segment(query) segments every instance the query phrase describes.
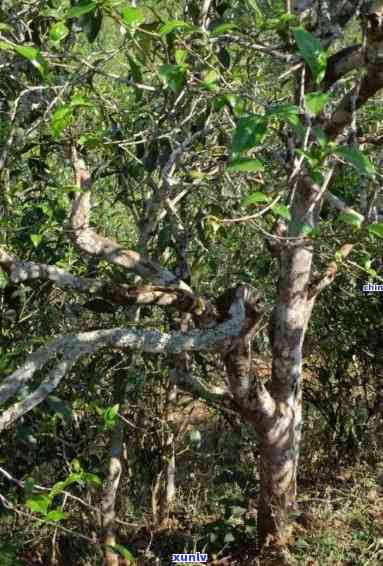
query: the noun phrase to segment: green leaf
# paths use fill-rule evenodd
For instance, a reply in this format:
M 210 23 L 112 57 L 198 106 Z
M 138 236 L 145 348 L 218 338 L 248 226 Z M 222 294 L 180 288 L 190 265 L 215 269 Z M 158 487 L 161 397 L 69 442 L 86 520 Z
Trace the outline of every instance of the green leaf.
M 176 65 L 166 64 L 161 66 L 158 72 L 160 76 L 164 81 L 167 86 L 176 93 L 180 91 L 185 83 L 186 73 L 185 69 L 180 65 Z
M 298 48 L 304 59 L 310 68 L 317 84 L 319 84 L 323 79 L 325 75 L 327 66 L 327 55 L 321 45 L 319 39 L 303 28 L 299 27 L 293 29 L 293 32 Z
M 269 116 L 273 116 L 285 119 L 287 121 L 291 119 L 292 117 L 299 116 L 300 110 L 298 106 L 290 104 L 272 104 L 267 110 L 266 114 Z
M 313 131 L 316 137 L 316 139 L 320 147 L 323 149 L 328 145 L 328 138 L 326 134 L 323 129 L 317 126 L 313 127 Z
M 214 91 L 219 90 L 219 85 L 218 87 L 217 80 L 218 82 L 220 76 L 218 72 L 214 70 L 210 70 L 202 74 L 202 86 L 206 89 L 210 91 Z
M 196 29 L 188 23 L 184 21 L 180 20 L 172 20 L 167 22 L 162 26 L 161 27 L 159 31 L 160 35 L 166 36 L 167 35 L 173 32 L 178 31 L 184 30 L 191 31 L 191 30 Z
M 100 478 L 96 474 L 92 473 L 84 473 L 83 476 L 83 480 L 88 484 L 92 484 L 98 487 L 100 487 L 102 486 L 102 482 Z
M 328 94 L 321 92 L 312 92 L 305 95 L 305 103 L 306 107 L 313 116 L 315 116 L 321 112 L 327 102 L 329 97 Z
M 80 95 L 75 95 L 71 98 L 70 105 L 72 107 L 80 106 L 83 107 L 94 107 L 94 104 L 88 101 L 87 99 Z
M 97 4 L 94 2 L 89 2 L 89 3 L 76 6 L 69 9 L 67 13 L 66 14 L 66 18 L 77 18 L 94 10 L 97 8 Z
M 219 78 L 219 73 L 215 70 L 213 68 L 202 74 L 202 79 L 205 84 L 206 85 L 210 86 L 211 84 L 216 83 Z
M 113 428 L 116 424 L 118 420 L 118 416 L 119 404 L 115 404 L 115 405 L 106 409 L 103 414 L 104 422 L 105 427 L 111 429 L 109 428 Z
M 262 142 L 267 130 L 267 120 L 264 116 L 256 115 L 245 117 L 239 119 L 233 135 L 232 146 L 232 151 L 235 155 L 252 148 Z
M 182 49 L 176 49 L 175 52 L 175 59 L 177 64 L 179 65 L 185 63 L 186 59 L 187 59 L 188 53 L 186 50 Z
M 8 50 L 9 51 L 13 51 L 14 47 L 11 44 L 4 41 L 0 41 L 0 49 Z
M 49 497 L 52 502 L 53 498 L 64 491 L 69 484 L 74 482 L 68 482 L 68 480 L 64 480 L 66 481 L 61 481 L 54 484 L 49 493 Z
M 30 234 L 30 240 L 31 240 L 34 247 L 37 248 L 40 244 L 42 240 L 43 236 L 40 234 Z
M 280 204 L 276 204 L 272 207 L 272 211 L 277 215 L 280 216 L 286 220 L 291 221 L 292 217 L 290 211 L 286 205 Z
M 74 458 L 71 462 L 71 467 L 74 471 L 75 472 L 81 472 L 82 470 L 81 464 L 79 460 L 76 458 Z
M 266 115 L 282 120 L 288 123 L 292 126 L 299 136 L 303 137 L 305 133 L 305 128 L 304 128 L 300 119 L 300 110 L 297 106 L 289 104 L 275 104 L 267 108 Z
M 263 12 L 262 11 L 258 4 L 257 0 L 247 0 L 249 4 L 255 12 L 259 20 L 262 22 L 264 18 Z
M 135 562 L 135 559 L 132 553 L 124 546 L 119 544 L 114 544 L 116 545 L 104 545 L 106 546 L 115 553 L 120 555 L 131 562 Z
M 266 204 L 270 202 L 271 201 L 271 197 L 261 192 L 255 192 L 250 194 L 243 198 L 240 203 L 242 207 L 246 207 L 253 204 Z
M 335 150 L 335 154 L 338 155 L 354 166 L 361 175 L 365 175 L 370 177 L 374 177 L 376 173 L 375 169 L 373 165 L 367 156 L 363 154 L 360 150 L 354 147 L 340 147 Z
M 9 282 L 9 279 L 7 274 L 4 270 L 0 268 L 0 290 L 6 288 Z
M 67 105 L 63 105 L 55 110 L 52 116 L 51 124 L 51 128 L 53 136 L 57 138 L 65 127 L 70 123 L 73 116 L 73 111 L 71 107 Z
M 239 158 L 230 162 L 227 167 L 228 172 L 229 171 L 252 172 L 260 171 L 264 169 L 264 164 L 260 160 L 256 159 Z
M 219 24 L 215 26 L 210 30 L 210 34 L 213 36 L 217 36 L 223 34 L 227 33 L 226 32 L 238 29 L 238 27 L 236 24 L 229 22 L 225 22 Z
M 345 211 L 343 211 L 339 214 L 338 219 L 343 222 L 351 225 L 355 227 L 360 228 L 362 224 L 363 220 L 362 216 L 356 213 Z
M 18 54 L 27 59 L 37 68 L 43 78 L 46 78 L 48 71 L 48 67 L 47 63 L 43 57 L 38 49 L 34 47 L 24 46 L 14 46 L 14 51 Z
M 64 22 L 60 21 L 51 26 L 49 34 L 50 39 L 55 42 L 59 42 L 61 41 L 68 35 L 69 31 L 68 27 L 66 26 Z
M 145 21 L 145 16 L 142 10 L 138 8 L 134 7 L 127 7 L 123 9 L 122 14 L 123 21 L 129 26 L 137 26 L 141 24 Z
M 31 495 L 26 501 L 26 506 L 33 512 L 39 513 L 45 516 L 47 515 L 49 504 L 50 506 L 50 500 L 48 495 Z
M 64 519 L 65 519 L 66 516 L 64 512 L 58 509 L 57 510 L 53 510 L 49 512 L 46 516 L 47 520 L 54 522 L 58 522 Z
M 369 233 L 379 237 L 383 239 L 383 223 L 376 223 L 369 225 L 368 228 L 367 227 Z

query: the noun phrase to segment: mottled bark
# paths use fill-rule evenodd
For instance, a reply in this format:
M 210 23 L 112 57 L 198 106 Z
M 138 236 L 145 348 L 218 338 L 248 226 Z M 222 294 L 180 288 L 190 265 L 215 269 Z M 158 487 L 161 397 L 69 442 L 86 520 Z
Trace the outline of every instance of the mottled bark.
M 105 566 L 119 566 L 119 555 L 110 548 L 116 545 L 115 521 L 116 517 L 116 498 L 122 470 L 122 464 L 121 459 L 122 455 L 123 433 L 123 428 L 122 423 L 118 421 L 112 433 L 108 474 L 104 484 L 101 503 L 102 519 L 103 541 L 106 546 L 104 555 L 105 561 Z

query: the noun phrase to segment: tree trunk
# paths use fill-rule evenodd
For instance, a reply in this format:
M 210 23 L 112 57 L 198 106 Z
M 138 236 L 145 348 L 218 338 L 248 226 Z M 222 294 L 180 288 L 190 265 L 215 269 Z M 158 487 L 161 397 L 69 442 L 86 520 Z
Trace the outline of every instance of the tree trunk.
M 110 548 L 116 545 L 115 523 L 116 513 L 116 498 L 122 470 L 121 459 L 123 436 L 123 428 L 121 423 L 118 422 L 113 432 L 111 452 L 109 464 L 109 472 L 105 482 L 104 487 L 101 505 L 102 509 L 102 517 L 103 539 L 104 544 L 107 545 L 104 556 L 105 558 L 105 566 L 119 566 L 119 556 Z
M 259 436 L 261 446 L 260 469 L 260 490 L 258 520 L 258 544 L 262 547 L 269 535 L 281 543 L 289 537 L 288 518 L 289 512 L 295 508 L 297 472 L 302 424 L 302 349 L 305 332 L 314 302 L 308 298 L 313 253 L 311 243 L 303 240 L 298 240 L 292 245 L 285 245 L 280 254 L 280 279 L 278 285 L 278 297 L 271 321 L 271 334 L 273 358 L 272 377 L 269 390 L 276 403 L 276 410 L 269 427 Z M 307 179 L 303 179 L 298 183 L 292 210 L 293 221 L 290 225 L 288 236 L 295 238 L 303 237 L 300 231 L 303 223 L 314 226 L 316 211 L 313 201 L 313 193 Z
M 295 507 L 296 485 L 296 476 L 297 460 L 294 456 L 294 436 L 291 429 L 286 435 L 286 440 L 282 440 L 279 447 L 265 446 L 261 448 L 260 463 L 260 492 L 258 506 L 258 547 L 262 548 L 269 538 L 274 542 L 282 546 L 287 542 L 289 535 L 289 512 Z

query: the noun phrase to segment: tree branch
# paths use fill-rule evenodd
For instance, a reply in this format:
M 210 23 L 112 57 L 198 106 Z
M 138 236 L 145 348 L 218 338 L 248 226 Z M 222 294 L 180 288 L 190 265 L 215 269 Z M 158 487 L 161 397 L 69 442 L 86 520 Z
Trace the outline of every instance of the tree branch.
M 383 10 L 382 3 L 380 2 L 366 3 L 362 12 L 361 21 L 366 45 L 363 49 L 363 54 L 367 68 L 367 72 L 359 84 L 341 100 L 331 117 L 325 125 L 325 132 L 332 139 L 337 137 L 342 131 L 344 127 L 351 123 L 353 112 L 361 107 L 383 87 L 383 59 L 381 54 L 383 45 L 383 30 L 381 25 L 376 23 L 381 21 Z
M 247 296 L 247 287 L 243 286 L 236 289 L 234 299 L 228 311 L 228 318 L 213 328 L 202 330 L 193 330 L 185 334 L 179 333 L 168 334 L 153 330 L 132 330 L 121 328 L 94 331 L 59 337 L 29 356 L 26 362 L 20 368 L 4 379 L 0 386 L 0 405 L 4 403 L 32 378 L 36 371 L 41 369 L 52 359 L 61 356 L 59 363 L 54 367 L 36 390 L 25 399 L 17 403 L 2 413 L 0 417 L 0 431 L 29 411 L 42 401 L 57 387 L 61 380 L 81 355 L 94 353 L 105 346 L 120 349 L 132 348 L 142 351 L 161 354 L 178 354 L 182 352 L 201 351 L 215 351 L 227 347 L 235 337 L 240 335 L 246 319 L 245 314 L 245 303 Z
M 330 285 L 334 280 L 337 274 L 338 268 L 338 263 L 335 261 L 331 261 L 328 265 L 323 275 L 313 280 L 309 287 L 308 298 L 309 300 L 314 298 L 322 291 Z M 354 247 L 354 244 L 344 244 L 338 252 L 339 256 L 344 259 L 350 254 Z
M 329 57 L 325 76 L 323 82 L 321 83 L 322 87 L 326 92 L 334 83 L 350 72 L 357 68 L 361 68 L 365 64 L 363 49 L 361 45 L 353 45 L 343 49 Z
M 79 250 L 93 256 L 102 257 L 108 262 L 134 272 L 138 275 L 161 285 L 173 284 L 190 291 L 189 287 L 181 281 L 171 272 L 161 266 L 156 262 L 142 256 L 138 253 L 124 248 L 115 241 L 97 234 L 89 225 L 91 206 L 91 177 L 82 159 L 78 158 L 77 153 L 73 150 L 72 161 L 76 179 L 76 184 L 80 187 L 81 191 L 74 200 L 70 217 L 71 239 Z
M 186 290 L 170 287 L 150 285 L 143 285 L 136 287 L 131 287 L 125 284 L 117 284 L 108 280 L 85 278 L 73 275 L 60 268 L 51 265 L 32 262 L 20 261 L 0 247 L 0 264 L 8 273 L 12 282 L 16 284 L 21 282 L 35 280 L 44 280 L 51 281 L 64 290 L 70 289 L 88 296 L 102 298 L 117 305 L 152 304 L 160 306 L 171 306 L 182 312 L 189 312 L 197 318 L 203 314 L 204 318 L 209 317 L 214 321 L 214 307 L 209 301 Z

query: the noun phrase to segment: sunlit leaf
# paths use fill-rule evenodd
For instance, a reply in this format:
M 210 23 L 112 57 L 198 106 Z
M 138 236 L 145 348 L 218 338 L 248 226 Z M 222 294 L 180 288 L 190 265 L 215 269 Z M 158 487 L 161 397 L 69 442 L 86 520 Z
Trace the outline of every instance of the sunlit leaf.
M 369 233 L 379 237 L 383 239 L 383 223 L 373 223 L 375 224 L 370 224 L 367 229 Z
M 243 206 L 246 207 L 253 204 L 266 204 L 270 202 L 271 201 L 271 197 L 261 192 L 255 192 L 248 195 L 242 199 L 240 203 L 242 207 Z
M 35 66 L 40 73 L 43 78 L 47 77 L 48 71 L 48 67 L 47 63 L 37 48 L 28 46 L 14 46 L 14 51 L 18 54 L 27 59 Z
M 9 282 L 9 280 L 8 276 L 4 270 L 0 268 L 0 290 L 6 288 Z
M 195 29 L 195 28 L 188 23 L 184 21 L 180 20 L 172 20 L 167 22 L 161 27 L 159 31 L 160 35 L 166 36 L 167 35 L 173 32 L 178 31 L 186 30 L 189 31 Z
M 0 49 L 11 51 L 13 51 L 13 46 L 10 44 L 4 41 L 0 41 Z
M 94 104 L 88 101 L 87 99 L 80 95 L 75 95 L 71 98 L 70 105 L 73 107 L 79 106 L 84 107 L 94 107 Z
M 132 563 L 132 564 L 135 563 L 135 559 L 132 553 L 124 546 L 119 544 L 114 544 L 116 545 L 104 545 L 109 549 L 118 554 L 124 558 Z
M 26 506 L 33 512 L 41 514 L 45 516 L 47 513 L 50 502 L 49 496 L 47 495 L 34 494 L 29 497 L 26 501 Z
M 73 111 L 71 107 L 67 105 L 63 105 L 55 110 L 52 116 L 51 127 L 52 133 L 54 137 L 58 137 L 65 127 L 70 123 L 73 116 Z
M 339 214 L 338 219 L 341 221 L 345 223 L 353 226 L 359 228 L 361 227 L 363 221 L 363 217 L 361 215 L 351 212 L 347 211 L 343 211 Z
M 227 167 L 228 171 L 251 172 L 255 172 L 260 171 L 264 169 L 264 164 L 260 160 L 256 159 L 251 159 L 241 158 L 230 162 Z
M 237 154 L 252 148 L 262 142 L 267 130 L 267 120 L 265 117 L 257 115 L 253 115 L 239 119 L 233 135 L 232 148 L 233 153 Z
M 66 14 L 67 19 L 68 18 L 76 18 L 88 13 L 91 12 L 97 8 L 97 4 L 94 2 L 89 2 L 89 3 L 76 6 L 75 6 L 68 10 Z
M 186 76 L 185 70 L 182 66 L 178 65 L 165 64 L 161 66 L 158 72 L 160 76 L 164 81 L 167 86 L 177 94 L 182 88 L 185 82 Z
M 303 28 L 299 27 L 292 30 L 299 50 L 305 61 L 310 68 L 317 84 L 319 84 L 323 79 L 325 75 L 327 66 L 327 55 L 322 47 L 318 38 Z
M 186 50 L 182 49 L 176 49 L 175 54 L 175 59 L 177 64 L 179 65 L 185 63 L 186 59 L 187 59 L 188 53 Z
M 289 209 L 286 205 L 280 204 L 277 204 L 273 205 L 272 210 L 275 214 L 285 219 L 286 220 L 291 221 L 292 217 L 291 218 L 291 213 Z
M 40 244 L 42 240 L 43 236 L 40 234 L 30 234 L 30 240 L 31 240 L 34 247 L 37 248 Z
M 143 12 L 140 8 L 132 7 L 125 7 L 122 12 L 122 16 L 124 23 L 130 26 L 135 26 L 139 25 L 145 21 L 145 16 Z
M 238 29 L 237 25 L 231 22 L 225 22 L 217 25 L 213 27 L 210 31 L 211 35 L 216 36 L 221 35 L 233 30 Z
M 314 117 L 321 112 L 328 100 L 328 94 L 321 92 L 313 92 L 305 94 L 305 106 Z
M 105 428 L 113 428 L 116 424 L 118 420 L 118 418 L 119 404 L 115 404 L 115 405 L 106 409 L 103 414 Z
M 63 511 L 59 510 L 51 510 L 46 516 L 47 520 L 54 522 L 58 522 L 64 519 L 65 519 L 66 515 Z
M 361 152 L 358 148 L 354 147 L 340 147 L 335 150 L 335 154 L 341 157 L 356 168 L 359 173 L 370 177 L 374 177 L 376 173 L 375 169 L 373 165 L 370 161 L 368 157 Z
M 68 27 L 66 26 L 64 22 L 60 21 L 54 24 L 53 24 L 51 28 L 50 29 L 49 36 L 51 40 L 57 42 L 61 41 L 68 35 L 69 31 Z

